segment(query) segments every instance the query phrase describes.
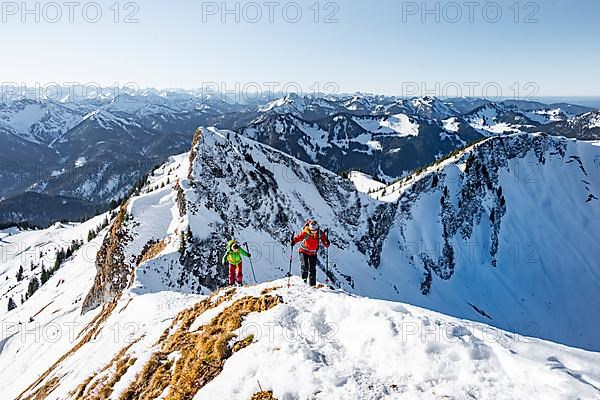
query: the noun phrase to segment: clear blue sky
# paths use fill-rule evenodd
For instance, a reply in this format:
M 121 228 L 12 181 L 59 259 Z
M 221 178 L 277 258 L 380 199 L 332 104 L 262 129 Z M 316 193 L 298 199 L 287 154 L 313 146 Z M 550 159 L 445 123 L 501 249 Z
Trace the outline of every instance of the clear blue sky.
M 97 24 L 83 19 L 83 4 L 73 10 L 74 23 L 69 23 L 68 7 L 61 7 L 62 16 L 55 24 L 57 10 L 47 7 L 26 15 L 18 2 L 18 10 L 3 8 L 0 24 L 1 49 L 0 78 L 3 82 L 97 82 L 104 84 L 135 82 L 138 86 L 195 88 L 209 82 L 224 84 L 229 90 L 255 81 L 260 88 L 269 89 L 265 82 L 277 82 L 279 86 L 295 82 L 304 92 L 312 91 L 315 83 L 334 82 L 341 92 L 361 91 L 401 95 L 418 87 L 449 94 L 459 90 L 467 96 L 470 84 L 474 95 L 481 95 L 483 85 L 499 87 L 505 96 L 513 96 L 516 82 L 522 95 L 533 91 L 542 96 L 600 96 L 600 0 L 498 1 L 484 10 L 486 0 L 471 8 L 458 0 L 463 17 L 457 18 L 457 7 L 444 6 L 449 2 L 427 1 L 427 7 L 433 9 L 438 4 L 438 13 L 422 15 L 422 1 L 406 2 L 394 0 L 319 2 L 319 22 L 315 22 L 314 1 L 296 1 L 303 13 L 300 22 L 292 23 L 296 9 L 288 0 L 272 6 L 274 22 L 270 22 L 269 7 L 261 0 L 257 2 L 263 15 L 255 24 L 256 8 L 239 4 L 240 23 L 235 22 L 235 15 L 225 15 L 226 21 L 222 23 L 222 1 L 213 3 L 194 0 L 139 0 L 139 11 L 120 2 L 119 23 L 115 23 L 110 1 L 99 1 L 103 16 Z M 138 23 L 123 24 L 126 15 L 133 12 Z M 85 16 L 91 21 L 95 16 L 95 8 L 90 6 Z M 323 23 L 332 12 L 338 23 Z M 495 4 L 500 6 L 502 16 L 497 18 Z M 234 9 L 235 2 L 227 1 L 228 8 Z M 515 3 L 521 11 L 516 16 Z M 34 10 L 34 2 L 26 2 Z M 38 13 L 41 22 L 34 21 Z

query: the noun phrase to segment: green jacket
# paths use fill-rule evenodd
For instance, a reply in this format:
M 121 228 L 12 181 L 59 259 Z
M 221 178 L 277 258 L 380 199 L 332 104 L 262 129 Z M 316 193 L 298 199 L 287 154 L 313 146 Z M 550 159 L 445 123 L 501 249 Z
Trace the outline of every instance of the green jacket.
M 249 257 L 251 255 L 240 246 L 238 251 L 234 251 L 230 248 L 236 241 L 230 241 L 227 246 L 227 250 L 222 259 L 222 263 L 225 264 L 226 260 L 230 265 L 238 265 L 242 263 L 242 256 Z

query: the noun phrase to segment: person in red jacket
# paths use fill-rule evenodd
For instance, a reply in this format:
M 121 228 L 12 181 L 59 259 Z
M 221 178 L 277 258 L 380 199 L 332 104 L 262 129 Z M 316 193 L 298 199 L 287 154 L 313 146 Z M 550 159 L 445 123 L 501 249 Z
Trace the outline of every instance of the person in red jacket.
M 306 281 L 308 277 L 310 286 L 316 286 L 316 274 L 317 256 L 320 244 L 321 242 L 327 249 L 330 245 L 330 242 L 325 232 L 322 232 L 319 228 L 318 222 L 315 220 L 309 220 L 302 231 L 302 232 L 292 238 L 292 247 L 298 243 L 302 243 L 299 250 L 301 263 L 302 280 Z

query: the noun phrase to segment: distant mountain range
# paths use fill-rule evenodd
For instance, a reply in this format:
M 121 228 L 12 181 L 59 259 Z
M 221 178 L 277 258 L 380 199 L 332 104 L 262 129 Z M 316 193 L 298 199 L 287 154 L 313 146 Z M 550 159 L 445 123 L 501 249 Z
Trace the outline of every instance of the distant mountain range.
M 600 111 L 588 107 L 562 103 L 548 105 L 530 101 L 493 102 L 483 99 L 458 98 L 444 100 L 432 97 L 405 99 L 379 95 L 301 96 L 292 94 L 276 99 L 262 95 L 242 104 L 216 95 L 208 96 L 199 92 L 178 90 L 162 91 L 150 90 L 114 95 L 101 92 L 84 96 L 80 92 L 53 99 L 9 99 L 0 104 L 0 145 L 4 150 L 0 155 L 0 223 L 27 221 L 44 225 L 54 219 L 46 216 L 71 218 L 105 210 L 108 204 L 122 199 L 142 176 L 169 156 L 186 151 L 196 126 L 211 126 L 232 130 L 288 153 L 304 161 L 318 164 L 334 172 L 359 170 L 385 181 L 392 181 L 455 150 L 488 136 L 519 132 L 557 135 L 586 140 L 600 139 Z M 39 209 L 36 199 L 43 199 L 50 208 L 43 218 L 24 211 L 18 205 L 25 202 L 29 210 Z M 79 201 L 80 207 L 73 208 L 61 207 L 65 198 Z

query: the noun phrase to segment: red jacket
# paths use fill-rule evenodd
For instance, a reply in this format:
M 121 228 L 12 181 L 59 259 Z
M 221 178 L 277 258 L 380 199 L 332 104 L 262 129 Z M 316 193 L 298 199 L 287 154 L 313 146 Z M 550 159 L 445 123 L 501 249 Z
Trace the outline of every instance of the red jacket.
M 294 245 L 301 242 L 301 246 L 298 252 L 310 255 L 316 255 L 319 247 L 319 232 L 320 234 L 320 239 L 323 245 L 328 248 L 330 244 L 326 234 L 320 230 L 316 232 L 312 233 L 307 226 L 301 233 L 294 237 L 293 241 Z

